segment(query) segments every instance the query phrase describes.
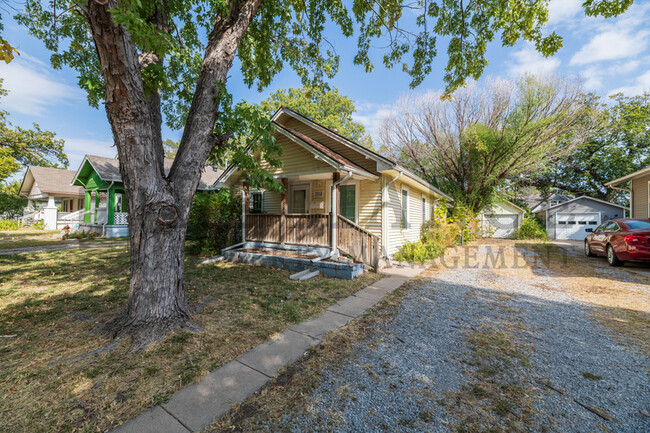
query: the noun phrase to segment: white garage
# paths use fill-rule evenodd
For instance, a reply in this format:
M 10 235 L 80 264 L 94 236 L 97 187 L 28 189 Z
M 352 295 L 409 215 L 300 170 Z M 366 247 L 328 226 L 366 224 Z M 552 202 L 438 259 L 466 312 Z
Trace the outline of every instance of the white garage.
M 588 234 L 591 231 L 600 224 L 600 213 L 556 213 L 555 222 L 556 220 L 556 239 L 577 240 L 583 240 Z
M 502 201 L 492 205 L 489 209 L 484 210 L 481 214 L 482 227 L 484 236 L 498 238 L 509 238 L 514 237 L 516 230 L 521 226 L 525 213 L 523 209 L 508 201 Z
M 601 224 L 611 219 L 624 218 L 626 214 L 626 207 L 617 204 L 586 196 L 582 196 L 547 208 L 546 223 L 546 227 L 549 235 L 552 239 L 573 240 L 584 240 L 586 236 Z

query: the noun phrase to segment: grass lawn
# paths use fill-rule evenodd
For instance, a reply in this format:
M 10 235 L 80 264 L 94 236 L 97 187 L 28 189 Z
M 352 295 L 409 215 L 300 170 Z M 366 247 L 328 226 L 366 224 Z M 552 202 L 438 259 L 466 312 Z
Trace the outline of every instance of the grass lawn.
M 0 231 L 0 249 L 8 249 L 30 247 L 35 246 L 52 245 L 66 243 L 59 238 L 55 238 L 54 235 L 60 235 L 60 230 L 42 230 L 31 228 L 26 228 L 22 229 L 9 231 Z
M 0 257 L 0 336 L 0 431 L 25 432 L 65 431 L 94 432 L 109 429 L 166 400 L 176 391 L 266 340 L 269 336 L 322 311 L 329 305 L 380 278 L 377 274 L 367 274 L 352 281 L 318 278 L 305 282 L 289 281 L 287 271 L 227 263 L 196 266 L 196 256 L 188 257 L 186 263 L 186 289 L 192 305 L 202 307 L 192 320 L 203 328 L 201 333 L 177 332 L 143 353 L 126 356 L 129 343 L 125 340 L 112 352 L 75 359 L 69 359 L 107 345 L 110 339 L 92 332 L 125 307 L 128 294 L 129 250 L 125 245 L 93 249 L 58 251 Z

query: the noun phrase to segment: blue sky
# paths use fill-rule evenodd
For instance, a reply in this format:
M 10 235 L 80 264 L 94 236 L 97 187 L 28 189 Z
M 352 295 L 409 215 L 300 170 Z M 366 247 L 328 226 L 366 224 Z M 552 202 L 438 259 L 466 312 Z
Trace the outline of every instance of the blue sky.
M 630 96 L 650 89 L 650 1 L 638 1 L 622 16 L 609 20 L 584 17 L 581 6 L 582 0 L 551 0 L 548 32 L 554 30 L 564 37 L 564 46 L 556 56 L 547 59 L 540 55 L 528 43 L 521 43 L 512 48 L 503 48 L 497 41 L 488 48 L 489 65 L 484 76 L 515 78 L 525 73 L 555 73 L 565 76 L 578 76 L 583 80 L 585 89 L 603 96 L 620 91 Z M 71 70 L 54 71 L 49 65 L 49 53 L 38 40 L 29 36 L 25 29 L 6 19 L 4 35 L 22 54 L 9 64 L 0 63 L 0 76 L 10 94 L 0 101 L 0 106 L 11 113 L 11 122 L 27 128 L 34 122 L 65 140 L 71 169 L 77 169 L 85 153 L 112 157 L 116 154 L 109 125 L 102 107 L 95 109 L 87 105 L 84 93 L 76 85 L 76 74 Z M 363 123 L 377 143 L 377 127 L 399 98 L 413 91 L 409 89 L 409 77 L 398 69 L 388 70 L 378 61 L 373 72 L 368 74 L 359 66 L 353 65 L 352 60 L 355 53 L 356 37 L 347 39 L 335 36 L 331 39 L 341 58 L 340 72 L 330 83 L 356 102 L 357 111 L 355 119 Z M 276 89 L 301 86 L 298 77 L 288 68 L 276 77 L 270 86 L 262 93 L 244 86 L 235 63 L 227 86 L 236 98 L 255 103 L 261 101 Z M 433 72 L 414 92 L 439 91 L 443 89 L 442 73 L 446 63 L 446 46 L 440 45 Z M 177 131 L 164 131 L 164 138 L 179 139 L 181 133 Z M 379 61 L 383 51 L 377 47 L 373 53 Z

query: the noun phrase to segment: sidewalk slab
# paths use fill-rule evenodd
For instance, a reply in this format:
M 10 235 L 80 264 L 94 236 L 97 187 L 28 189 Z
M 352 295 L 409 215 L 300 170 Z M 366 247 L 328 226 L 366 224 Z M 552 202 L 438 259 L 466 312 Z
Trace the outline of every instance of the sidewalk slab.
M 139 416 L 128 421 L 119 427 L 113 430 L 113 433 L 158 433 L 162 432 L 169 433 L 188 433 L 189 431 L 184 427 L 173 417 L 159 406 L 157 406 L 143 413 Z
M 312 345 L 316 344 L 320 341 L 308 336 L 288 329 L 276 337 L 260 345 L 236 359 L 243 364 L 252 368 L 270 377 L 275 376 L 281 368 L 298 360 Z
M 268 381 L 268 377 L 236 361 L 232 361 L 208 375 L 198 383 L 194 384 L 175 393 L 168 403 L 163 404 L 164 409 L 171 414 L 194 432 L 204 429 L 231 409 L 232 405 L 242 401 L 247 397 L 255 392 Z M 161 432 L 171 431 L 164 428 L 156 431 Z
M 307 335 L 317 340 L 322 341 L 329 332 L 340 328 L 348 323 L 352 318 L 348 316 L 328 311 L 326 311 L 319 316 L 301 323 L 290 328 L 292 331 Z
M 416 266 L 402 267 L 397 267 L 385 268 L 380 271 L 381 274 L 403 277 L 408 279 L 417 276 L 429 267 L 426 265 L 414 265 Z
M 391 278 L 386 278 L 361 290 L 354 294 L 354 296 L 360 297 L 368 299 L 375 299 L 379 300 L 395 290 L 408 280 L 404 278 L 400 277 L 389 277 Z M 390 280 L 383 283 L 381 283 L 386 280 Z
M 327 310 L 335 313 L 346 315 L 352 318 L 359 317 L 368 309 L 376 304 L 380 299 L 366 299 L 361 297 L 357 297 L 353 295 L 338 302 L 334 305 L 328 308 Z
M 384 278 L 374 283 L 369 286 L 374 288 L 383 289 L 393 290 L 405 283 L 410 278 L 396 275 Z

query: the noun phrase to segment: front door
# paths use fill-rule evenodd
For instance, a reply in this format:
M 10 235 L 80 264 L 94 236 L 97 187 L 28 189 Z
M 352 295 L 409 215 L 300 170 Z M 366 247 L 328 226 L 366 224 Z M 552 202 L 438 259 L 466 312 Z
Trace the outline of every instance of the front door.
M 291 206 L 290 213 L 308 213 L 308 185 L 295 185 L 291 187 Z
M 355 185 L 343 185 L 339 186 L 340 202 L 340 214 L 351 221 L 356 223 L 356 196 Z

